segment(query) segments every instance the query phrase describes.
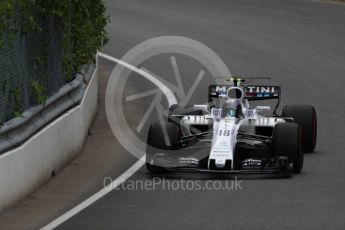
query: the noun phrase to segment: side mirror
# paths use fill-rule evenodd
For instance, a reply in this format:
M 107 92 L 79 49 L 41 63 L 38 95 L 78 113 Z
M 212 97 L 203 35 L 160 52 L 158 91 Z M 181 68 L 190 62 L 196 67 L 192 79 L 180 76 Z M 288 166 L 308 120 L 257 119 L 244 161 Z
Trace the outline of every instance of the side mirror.
M 202 110 L 208 113 L 209 113 L 209 108 L 207 104 L 198 104 L 200 105 L 195 105 L 192 107 L 196 110 Z
M 271 107 L 269 106 L 256 106 L 256 110 L 259 111 L 270 111 L 271 109 Z

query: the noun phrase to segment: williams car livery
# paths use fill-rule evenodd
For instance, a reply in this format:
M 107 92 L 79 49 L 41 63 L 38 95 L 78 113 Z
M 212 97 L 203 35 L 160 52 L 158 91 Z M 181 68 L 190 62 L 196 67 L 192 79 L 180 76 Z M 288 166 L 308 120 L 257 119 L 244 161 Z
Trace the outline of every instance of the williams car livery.
M 303 152 L 311 152 L 315 149 L 317 131 L 315 107 L 308 105 L 285 105 L 281 114 L 277 114 L 281 96 L 281 90 L 280 86 L 252 85 L 246 84 L 247 80 L 251 82 L 256 79 L 247 79 L 235 77 L 230 79 L 230 84 L 210 85 L 208 94 L 209 100 L 208 104 L 190 106 L 183 108 L 177 105 L 170 106 L 168 122 L 161 124 L 154 121 L 149 130 L 147 144 L 146 166 L 149 171 L 153 172 L 174 171 L 220 173 L 256 173 L 290 175 L 301 171 L 303 167 Z M 263 110 L 270 110 L 270 106 L 252 106 L 252 101 L 262 100 L 273 99 L 277 101 L 271 116 L 260 115 Z

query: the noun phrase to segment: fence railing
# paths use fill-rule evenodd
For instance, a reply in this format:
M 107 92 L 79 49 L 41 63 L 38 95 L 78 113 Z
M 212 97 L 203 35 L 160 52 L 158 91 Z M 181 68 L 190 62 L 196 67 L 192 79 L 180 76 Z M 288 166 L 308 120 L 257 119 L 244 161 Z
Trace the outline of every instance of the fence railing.
M 12 119 L 1 127 L 0 132 L 0 154 L 19 146 L 31 137 L 35 133 L 59 116 L 67 110 L 79 104 L 84 96 L 84 90 L 95 70 L 95 65 L 90 64 L 82 68 L 81 72 L 77 74 L 74 80 L 66 84 L 57 91 L 53 96 L 49 97 L 44 105 L 39 105 L 33 106 L 28 109 L 20 116 Z
M 15 29 L 17 31 L 7 46 L 0 49 L 0 127 L 5 122 L 13 118 L 21 115 L 23 111 L 34 105 L 43 104 L 46 99 L 58 91 L 63 85 L 67 83 L 64 74 L 62 65 L 63 51 L 62 43 L 63 35 L 63 30 L 57 21 L 45 18 L 38 18 L 37 20 L 43 30 L 39 33 L 29 33 L 24 35 L 21 31 L 21 27 L 20 20 L 16 20 Z

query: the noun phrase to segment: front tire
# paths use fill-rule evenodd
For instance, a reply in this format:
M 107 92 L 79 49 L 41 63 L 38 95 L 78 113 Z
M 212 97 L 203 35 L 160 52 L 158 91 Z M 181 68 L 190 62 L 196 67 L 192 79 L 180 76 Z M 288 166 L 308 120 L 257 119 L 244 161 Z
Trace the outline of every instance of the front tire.
M 168 152 L 178 148 L 179 144 L 180 129 L 176 124 L 169 122 L 162 125 L 157 122 L 151 124 L 149 129 L 147 141 L 146 162 L 146 167 L 150 172 L 155 173 L 165 172 L 163 165 L 158 165 L 154 163 L 155 155 L 157 153 Z M 165 135 L 165 130 L 166 132 L 167 135 Z
M 283 108 L 282 112 L 282 116 L 285 117 L 291 117 L 293 118 L 295 123 L 297 123 L 301 126 L 302 130 L 302 145 L 303 151 L 307 153 L 309 152 L 313 152 L 315 148 L 317 139 L 317 122 L 316 111 L 314 107 L 310 105 L 285 105 Z
M 274 127 L 272 141 L 272 151 L 274 156 L 285 156 L 293 163 L 293 167 L 292 171 L 295 173 L 300 173 L 303 167 L 304 155 L 301 146 L 301 130 L 298 124 L 294 123 L 279 123 Z

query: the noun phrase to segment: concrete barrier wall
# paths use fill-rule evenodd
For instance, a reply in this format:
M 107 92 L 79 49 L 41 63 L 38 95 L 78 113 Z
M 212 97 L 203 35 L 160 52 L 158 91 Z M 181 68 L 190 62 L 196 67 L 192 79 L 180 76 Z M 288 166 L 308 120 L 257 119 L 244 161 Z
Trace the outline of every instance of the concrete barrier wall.
M 52 173 L 58 171 L 74 158 L 81 152 L 85 142 L 89 128 L 96 113 L 97 103 L 98 76 L 96 67 L 85 91 L 84 97 L 79 105 L 71 109 L 49 124 L 19 147 L 10 151 L 0 155 L 0 211 L 20 200 L 24 198 L 52 177 Z

